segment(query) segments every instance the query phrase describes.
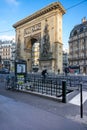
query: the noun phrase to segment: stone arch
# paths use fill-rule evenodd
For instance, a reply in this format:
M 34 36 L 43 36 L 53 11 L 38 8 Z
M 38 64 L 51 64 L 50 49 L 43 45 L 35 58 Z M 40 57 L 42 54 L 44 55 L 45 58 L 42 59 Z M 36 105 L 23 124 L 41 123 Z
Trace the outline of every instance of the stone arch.
M 62 73 L 62 60 L 60 62 L 60 59 L 62 59 L 62 56 L 59 55 L 60 51 L 62 52 L 62 46 L 61 49 L 59 48 L 60 44 L 63 45 L 62 42 L 62 15 L 66 12 L 64 8 L 61 4 L 60 2 L 55 2 L 42 9 L 27 17 L 19 21 L 12 26 L 16 29 L 16 35 L 18 35 L 19 29 L 22 36 L 20 40 L 21 40 L 22 48 L 24 45 L 24 50 L 21 51 L 23 58 L 29 61 L 27 65 L 28 71 L 30 71 L 32 67 L 31 65 L 32 59 L 31 61 L 32 56 L 31 55 L 32 47 L 34 43 L 39 41 L 40 43 L 40 60 L 39 58 L 40 69 L 44 68 L 43 67 L 43 66 L 47 66 L 47 68 L 50 72 L 50 70 L 54 71 L 57 71 L 59 68 Z M 57 47 L 56 49 L 56 45 L 57 43 Z M 55 70 L 54 70 L 54 66 L 55 66 Z M 24 40 L 24 44 L 23 42 Z
M 35 47 L 36 45 L 38 45 L 38 47 L 36 47 L 37 48 L 39 47 L 40 48 L 40 34 L 34 35 L 33 36 L 30 36 L 25 38 L 25 43 L 24 43 L 25 45 L 24 46 L 26 47 L 24 49 L 25 50 L 25 53 L 27 58 L 27 62 L 28 63 L 31 69 L 32 72 L 35 69 L 36 69 L 35 66 L 38 68 L 39 68 L 39 64 L 37 60 L 39 59 L 39 54 L 35 54 L 39 52 L 36 52 Z M 36 55 L 38 55 L 38 57 L 35 57 Z M 38 43 L 39 43 L 39 44 Z

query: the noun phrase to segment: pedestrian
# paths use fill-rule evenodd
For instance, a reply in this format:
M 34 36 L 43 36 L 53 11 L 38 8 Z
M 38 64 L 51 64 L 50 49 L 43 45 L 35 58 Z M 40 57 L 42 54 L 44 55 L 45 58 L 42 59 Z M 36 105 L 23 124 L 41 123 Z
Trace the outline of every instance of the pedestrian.
M 9 74 L 6 78 L 6 88 L 9 89 L 10 89 L 10 78 Z
M 42 75 L 45 80 L 47 74 L 48 74 L 46 69 L 42 71 Z

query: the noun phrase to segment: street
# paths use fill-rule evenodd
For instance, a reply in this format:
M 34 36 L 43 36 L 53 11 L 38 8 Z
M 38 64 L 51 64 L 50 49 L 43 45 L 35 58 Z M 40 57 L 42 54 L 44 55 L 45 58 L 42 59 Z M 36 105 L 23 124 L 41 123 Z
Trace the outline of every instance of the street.
M 66 129 L 75 130 L 87 130 L 87 99 L 84 103 L 84 112 L 83 119 L 80 118 L 80 107 L 77 105 L 72 104 L 67 101 L 67 103 L 63 103 L 58 100 L 59 101 L 55 101 L 51 99 L 45 98 L 31 94 L 26 93 L 22 92 L 7 90 L 5 88 L 5 82 L 0 82 L 0 129 L 3 130 L 39 130 L 37 129 L 44 130 L 68 130 Z M 68 100 L 72 97 L 73 93 L 68 98 L 67 96 Z M 74 94 L 76 95 L 78 93 L 77 90 Z

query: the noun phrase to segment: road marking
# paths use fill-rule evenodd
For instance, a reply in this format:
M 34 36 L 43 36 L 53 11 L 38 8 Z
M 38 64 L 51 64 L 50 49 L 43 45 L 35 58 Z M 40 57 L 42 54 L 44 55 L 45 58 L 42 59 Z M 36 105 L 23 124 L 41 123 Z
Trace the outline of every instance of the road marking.
M 74 98 L 69 101 L 69 103 L 80 106 L 80 92 L 79 94 L 74 97 Z M 82 95 L 83 100 L 83 104 L 87 99 L 87 92 L 83 91 L 82 93 L 83 97 Z

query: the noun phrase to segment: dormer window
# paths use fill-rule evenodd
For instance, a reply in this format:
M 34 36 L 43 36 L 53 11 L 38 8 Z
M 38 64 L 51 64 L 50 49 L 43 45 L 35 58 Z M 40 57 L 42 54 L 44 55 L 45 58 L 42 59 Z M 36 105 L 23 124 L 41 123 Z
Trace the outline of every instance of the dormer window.
M 73 34 L 75 37 L 77 34 L 77 30 L 75 30 Z
M 83 28 L 84 27 L 80 28 L 80 33 L 83 32 Z

